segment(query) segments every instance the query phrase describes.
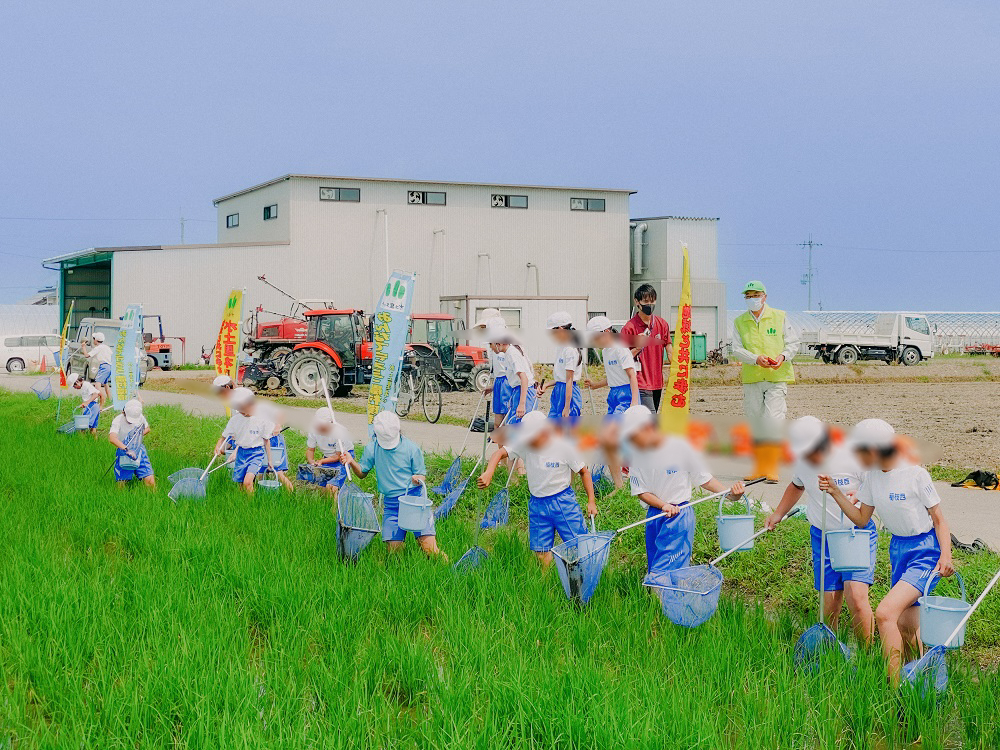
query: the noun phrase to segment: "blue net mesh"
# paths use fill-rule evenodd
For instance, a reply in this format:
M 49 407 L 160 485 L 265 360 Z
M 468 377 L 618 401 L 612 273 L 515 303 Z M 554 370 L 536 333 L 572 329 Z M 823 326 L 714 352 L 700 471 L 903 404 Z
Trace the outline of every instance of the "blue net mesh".
M 309 484 L 319 484 L 324 481 L 339 479 L 342 473 L 343 469 L 339 467 L 315 466 L 307 464 L 299 464 L 297 468 L 296 479 Z
M 567 597 L 581 605 L 586 605 L 594 594 L 607 561 L 610 545 L 615 533 L 608 531 L 580 535 L 553 548 L 552 550 L 563 587 Z
M 442 501 L 440 505 L 434 510 L 435 520 L 441 520 L 447 517 L 450 513 L 463 493 L 470 479 L 464 479 L 455 486 Z
M 465 573 L 477 568 L 489 558 L 488 553 L 482 548 L 476 545 L 464 554 L 453 566 L 453 570 L 459 573 Z
M 362 552 L 380 530 L 380 523 L 374 507 L 372 494 L 363 492 L 352 482 L 346 482 L 338 496 L 338 513 L 337 546 L 339 555 L 346 561 L 356 561 Z
M 935 693 L 940 694 L 946 690 L 948 683 L 948 674 L 945 650 L 942 646 L 936 646 L 924 654 L 920 659 L 907 663 L 900 672 L 904 683 L 919 691 L 921 696 L 925 698 Z
M 49 378 L 44 378 L 37 381 L 32 385 L 31 389 L 35 393 L 39 400 L 46 400 L 51 396 L 52 392 L 51 382 Z
M 450 495 L 461 472 L 461 457 L 455 459 L 448 469 L 440 485 L 430 488 L 432 492 L 441 495 Z
M 818 624 L 807 629 L 795 644 L 793 657 L 796 669 L 811 672 L 818 671 L 822 660 L 828 655 L 847 660 L 852 656 L 850 649 L 838 639 L 831 629 L 825 624 Z
M 487 507 L 480 524 L 481 529 L 487 529 L 505 525 L 509 522 L 510 497 L 508 490 L 505 488 L 496 493 Z
M 614 483 L 610 476 L 608 469 L 605 465 L 596 464 L 590 468 L 590 471 L 595 491 L 595 495 L 599 499 L 613 492 L 615 488 Z
M 193 467 L 182 469 L 177 471 L 168 476 L 168 479 L 173 485 L 183 479 L 198 479 L 204 472 L 204 468 Z
M 66 434 L 70 434 L 76 432 L 76 428 L 75 421 L 71 421 L 58 427 L 57 430 L 58 433 Z
M 723 578 L 722 573 L 715 567 L 708 565 L 684 567 L 676 570 L 651 572 L 645 577 L 643 584 L 655 592 L 660 600 L 663 614 L 674 624 L 686 627 L 695 627 L 709 620 L 717 609 Z
M 206 487 L 207 481 L 200 478 L 205 470 L 199 468 L 197 477 L 186 477 L 182 478 L 174 484 L 167 496 L 174 502 L 182 498 L 197 499 L 203 499 L 206 495 Z

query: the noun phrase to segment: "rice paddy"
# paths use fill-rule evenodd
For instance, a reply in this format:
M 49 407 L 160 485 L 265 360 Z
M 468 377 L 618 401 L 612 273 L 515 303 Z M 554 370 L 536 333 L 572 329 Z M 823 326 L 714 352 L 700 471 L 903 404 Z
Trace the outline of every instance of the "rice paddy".
M 581 610 L 567 602 L 554 569 L 542 574 L 526 544 L 526 495 L 523 486 L 511 485 L 511 524 L 479 536 L 491 558 L 468 576 L 424 558 L 412 542 L 404 554 L 390 557 L 376 540 L 353 566 L 338 560 L 332 502 L 320 493 L 242 495 L 221 472 L 214 474 L 205 501 L 171 503 L 166 475 L 185 466 L 205 464 L 223 420 L 189 417 L 175 408 L 151 407 L 147 443 L 160 485 L 119 490 L 104 472 L 113 456 L 107 441 L 55 434 L 52 403 L 7 393 L 0 394 L 3 569 L 0 579 L 0 748 L 509 748 L 1000 748 L 1000 681 L 995 664 L 1000 648 L 1000 596 L 990 598 L 970 625 L 967 650 L 953 656 L 950 689 L 941 702 L 887 687 L 880 653 L 860 650 L 852 666 L 829 661 L 817 675 L 796 674 L 791 664 L 794 641 L 815 617 L 804 522 L 791 521 L 724 563 L 726 584 L 718 613 L 704 625 L 690 630 L 671 625 L 640 582 L 645 571 L 641 530 L 614 540 L 607 569 L 589 606 Z M 438 525 L 439 545 L 455 562 L 473 543 L 476 514 L 488 494 L 469 487 L 453 513 Z M 1000 561 L 990 554 L 957 559 L 971 591 L 978 592 Z M 603 500 L 600 527 L 612 528 L 639 516 L 633 499 L 617 495 Z M 718 554 L 710 508 L 700 507 L 695 563 Z M 448 466 L 448 457 L 428 457 L 432 485 Z M 873 600 L 886 591 L 886 565 L 882 558 Z M 303 455 L 302 437 L 286 433 L 293 458 Z

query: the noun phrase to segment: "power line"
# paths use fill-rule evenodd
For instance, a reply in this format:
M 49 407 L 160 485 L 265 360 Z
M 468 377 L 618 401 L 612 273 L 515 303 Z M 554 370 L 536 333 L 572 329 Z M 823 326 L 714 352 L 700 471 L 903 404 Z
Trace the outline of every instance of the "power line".
M 1000 248 L 990 249 L 943 249 L 939 250 L 896 248 L 830 245 L 828 244 L 824 246 L 831 249 L 870 252 L 879 252 L 909 254 L 935 254 L 939 255 L 950 254 L 1000 254 Z M 719 243 L 719 247 L 798 247 L 807 243 Z
M 61 217 L 20 217 L 0 216 L 0 220 L 7 221 L 32 221 L 75 222 L 177 222 L 177 218 L 154 218 L 150 219 L 134 218 L 99 218 L 91 217 L 83 218 Z M 208 223 L 217 223 L 216 220 L 184 218 L 183 221 L 194 221 Z

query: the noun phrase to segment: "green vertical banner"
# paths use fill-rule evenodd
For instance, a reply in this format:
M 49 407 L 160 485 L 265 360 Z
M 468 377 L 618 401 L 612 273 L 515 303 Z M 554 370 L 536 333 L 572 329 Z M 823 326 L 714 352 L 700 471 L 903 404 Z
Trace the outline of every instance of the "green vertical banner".
M 138 388 L 138 350 L 141 328 L 142 310 L 141 305 L 129 305 L 121 319 L 120 329 L 113 350 L 112 398 L 115 409 L 120 410 L 124 408 L 125 403 L 136 395 Z
M 373 363 L 371 385 L 369 391 L 367 411 L 370 438 L 373 434 L 371 425 L 376 415 L 385 409 L 394 409 L 399 387 L 399 373 L 402 362 L 409 326 L 409 320 L 416 274 L 394 271 L 390 276 L 375 310 L 373 324 Z

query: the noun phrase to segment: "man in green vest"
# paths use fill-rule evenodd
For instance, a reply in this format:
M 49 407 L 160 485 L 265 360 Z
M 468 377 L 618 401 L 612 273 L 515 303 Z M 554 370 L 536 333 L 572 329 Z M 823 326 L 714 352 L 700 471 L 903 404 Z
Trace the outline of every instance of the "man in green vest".
M 735 319 L 732 356 L 742 363 L 742 380 L 744 391 L 744 407 L 754 441 L 755 466 L 747 480 L 764 476 L 769 483 L 777 483 L 783 451 L 783 423 L 787 412 L 786 399 L 788 383 L 795 381 L 791 360 L 797 352 L 799 343 L 794 329 L 789 325 L 785 312 L 768 306 L 766 288 L 761 281 L 749 281 L 743 289 L 747 310 Z

